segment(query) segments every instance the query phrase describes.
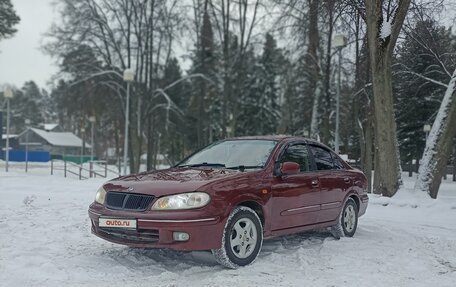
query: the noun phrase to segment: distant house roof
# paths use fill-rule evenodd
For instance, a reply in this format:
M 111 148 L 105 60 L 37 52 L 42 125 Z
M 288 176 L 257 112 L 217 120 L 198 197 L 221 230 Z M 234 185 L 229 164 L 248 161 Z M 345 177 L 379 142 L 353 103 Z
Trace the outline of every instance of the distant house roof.
M 54 146 L 73 147 L 82 147 L 83 143 L 82 139 L 81 139 L 72 133 L 70 132 L 52 132 L 34 128 L 30 128 L 32 131 L 45 140 L 50 144 Z M 91 146 L 87 143 L 85 144 L 86 148 L 90 148 Z

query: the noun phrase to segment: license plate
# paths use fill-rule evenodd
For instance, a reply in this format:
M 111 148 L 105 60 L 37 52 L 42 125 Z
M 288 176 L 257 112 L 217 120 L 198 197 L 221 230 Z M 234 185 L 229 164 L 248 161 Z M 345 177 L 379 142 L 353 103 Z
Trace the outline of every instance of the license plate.
M 130 229 L 136 229 L 136 220 L 125 219 L 111 218 L 100 218 L 99 221 L 99 227 L 119 228 Z

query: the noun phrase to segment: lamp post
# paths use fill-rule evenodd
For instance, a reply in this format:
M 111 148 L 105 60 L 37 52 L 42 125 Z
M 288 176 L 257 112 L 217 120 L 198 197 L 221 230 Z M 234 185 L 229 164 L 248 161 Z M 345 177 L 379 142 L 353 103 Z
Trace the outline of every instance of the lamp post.
M 25 119 L 26 131 L 26 138 L 25 149 L 26 147 L 25 156 L 25 172 L 28 172 L 28 151 L 29 133 L 29 128 L 31 123 L 30 119 Z
M 85 128 L 81 128 L 82 145 L 81 148 L 80 163 L 81 167 L 83 164 L 83 160 L 85 144 L 84 138 L 85 136 Z
M 340 115 L 340 92 L 341 78 L 342 50 L 347 44 L 347 38 L 343 35 L 335 35 L 334 39 L 333 40 L 333 46 L 338 52 L 338 62 L 339 60 L 338 67 L 337 85 L 336 100 L 336 118 L 335 139 L 335 151 L 338 155 L 339 153 L 339 137 Z
M 127 164 L 128 146 L 128 142 L 129 120 L 129 107 L 130 89 L 130 85 L 134 80 L 134 71 L 129 68 L 124 71 L 123 78 L 123 79 L 127 84 L 127 89 L 125 113 L 125 120 L 124 147 L 123 170 L 123 174 L 126 175 L 127 173 Z
M 8 172 L 9 158 L 9 140 L 10 120 L 10 100 L 14 97 L 13 92 L 10 87 L 6 87 L 4 91 L 4 97 L 6 98 L 7 104 L 7 124 L 6 129 L 7 127 L 6 134 L 6 141 L 5 160 L 5 171 Z
M 89 116 L 89 121 L 91 124 L 91 161 L 95 160 L 94 159 L 94 125 L 96 121 L 96 117 L 95 116 L 91 116 L 90 118 Z
M 429 135 L 429 133 L 431 130 L 431 125 L 427 124 L 426 123 L 423 127 L 423 131 L 425 132 L 426 136 L 426 142 Z

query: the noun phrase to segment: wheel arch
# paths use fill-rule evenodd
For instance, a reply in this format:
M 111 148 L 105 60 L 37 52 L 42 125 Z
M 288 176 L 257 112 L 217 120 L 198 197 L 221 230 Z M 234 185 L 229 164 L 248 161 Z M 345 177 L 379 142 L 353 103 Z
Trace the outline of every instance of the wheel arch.
M 358 196 L 354 193 L 350 193 L 352 194 L 349 194 L 346 200 L 348 200 L 350 198 L 354 200 L 356 204 L 358 213 L 360 209 L 360 200 Z
M 256 201 L 252 200 L 247 200 L 240 202 L 234 206 L 242 206 L 247 207 L 251 209 L 257 214 L 260 219 L 262 225 L 264 230 L 265 224 L 265 217 L 263 207 L 261 204 Z

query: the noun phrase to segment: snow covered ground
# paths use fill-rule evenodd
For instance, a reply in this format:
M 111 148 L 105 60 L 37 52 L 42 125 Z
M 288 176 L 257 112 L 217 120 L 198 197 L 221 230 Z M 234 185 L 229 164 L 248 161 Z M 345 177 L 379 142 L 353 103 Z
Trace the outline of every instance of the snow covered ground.
M 0 170 L 0 286 L 190 286 L 456 286 L 456 183 L 451 182 L 451 177 L 443 183 L 438 200 L 433 200 L 424 194 L 415 194 L 408 189 L 413 187 L 413 181 L 406 177 L 406 186 L 392 199 L 372 196 L 366 215 L 360 219 L 358 230 L 354 238 L 342 238 L 339 242 L 326 233 L 306 233 L 267 240 L 258 259 L 253 265 L 236 270 L 225 269 L 215 263 L 210 254 L 206 252 L 183 253 L 166 250 L 152 250 L 132 249 L 106 242 L 90 234 L 87 208 L 93 199 L 97 188 L 103 183 L 104 179 L 93 179 L 82 181 L 72 178 L 64 178 L 60 175 L 49 176 L 48 170 L 33 169 L 27 174 L 13 168 L 9 173 Z

